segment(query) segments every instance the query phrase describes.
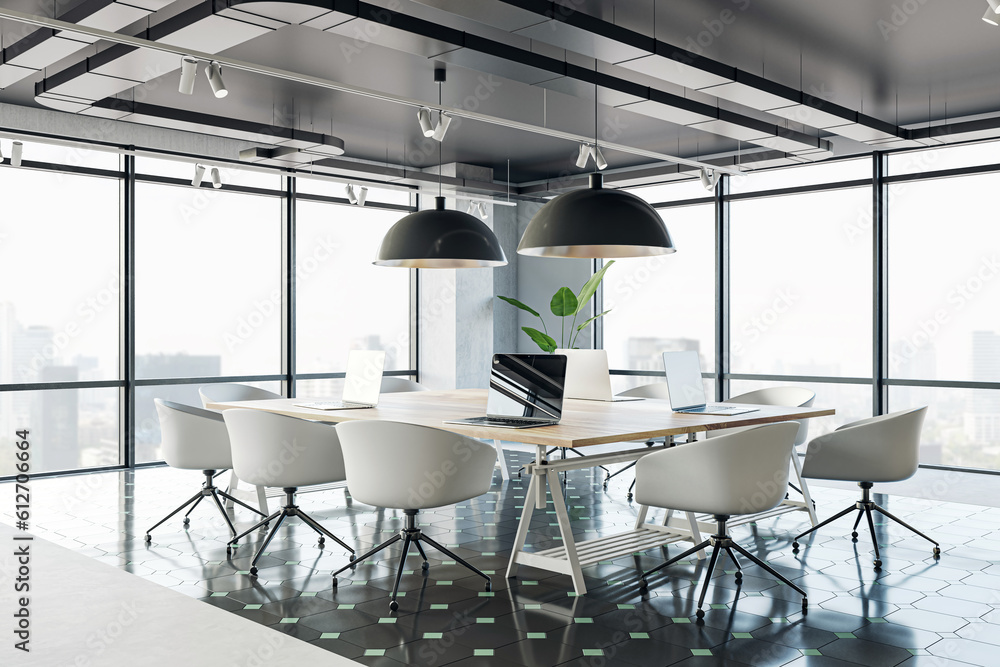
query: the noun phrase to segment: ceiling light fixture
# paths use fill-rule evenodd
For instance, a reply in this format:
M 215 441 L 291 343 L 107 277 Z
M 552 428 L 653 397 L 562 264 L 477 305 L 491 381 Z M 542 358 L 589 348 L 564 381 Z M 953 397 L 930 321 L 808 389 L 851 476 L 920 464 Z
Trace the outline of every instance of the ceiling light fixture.
M 714 170 L 710 170 L 703 167 L 700 171 L 700 179 L 701 183 L 706 190 L 714 191 L 721 177 L 721 173 Z
M 182 59 L 181 75 L 178 90 L 182 94 L 189 95 L 193 94 L 197 73 L 198 60 L 189 56 L 184 56 Z
M 442 144 L 439 142 L 439 194 L 435 199 L 434 209 L 415 212 L 403 217 L 392 226 L 381 242 L 374 264 L 381 266 L 416 268 L 475 268 L 505 266 L 508 262 L 497 237 L 488 226 L 468 213 L 445 209 L 445 199 L 442 195 Z M 441 84 L 445 79 L 445 69 L 435 68 L 435 81 Z M 441 100 L 441 88 L 439 84 L 439 105 Z
M 346 184 L 345 190 L 348 200 L 351 204 L 355 204 L 359 201 L 356 195 L 352 184 Z
M 434 135 L 436 130 L 431 121 L 431 110 L 427 107 L 421 107 L 417 113 L 417 119 L 424 137 L 430 138 Z
M 205 166 L 200 164 L 195 164 L 195 173 L 191 183 L 192 186 L 196 187 L 200 187 L 203 180 L 206 168 Z
M 218 167 L 212 167 L 210 174 L 213 188 L 218 189 L 222 187 L 222 182 L 221 175 L 220 171 Z
M 439 119 L 438 124 L 432 136 L 433 139 L 439 142 L 443 141 L 446 133 L 452 121 L 452 117 L 446 113 L 442 112 L 439 115 Z
M 20 167 L 22 163 L 23 144 L 19 141 L 13 141 L 11 151 L 11 165 L 15 167 Z
M 1000 14 L 1000 0 L 987 0 L 990 7 L 994 13 Z
M 210 85 L 216 98 L 225 98 L 228 94 L 228 90 L 225 85 L 222 78 L 222 71 L 221 64 L 217 61 L 212 60 L 205 71 Z
M 1000 25 L 1000 15 L 992 9 L 992 6 L 988 7 L 982 19 L 985 22 L 991 25 L 996 26 Z
M 575 163 L 578 168 L 586 168 L 591 154 L 591 145 L 582 142 L 579 147 L 579 153 Z
M 603 170 L 607 168 L 608 164 L 603 155 L 599 147 L 595 144 L 592 149 L 592 154 L 594 158 L 595 164 L 599 170 Z
M 365 205 L 368 189 L 368 188 L 363 186 L 359 189 L 356 200 L 357 205 L 361 206 Z

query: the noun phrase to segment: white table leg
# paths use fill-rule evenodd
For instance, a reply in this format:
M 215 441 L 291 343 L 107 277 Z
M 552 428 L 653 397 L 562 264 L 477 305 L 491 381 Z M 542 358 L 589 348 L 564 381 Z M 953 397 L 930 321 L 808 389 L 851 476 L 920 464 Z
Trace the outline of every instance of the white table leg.
M 571 570 L 571 575 L 575 592 L 579 595 L 584 595 L 587 591 L 573 535 L 567 508 L 561 490 L 558 478 L 558 472 L 550 471 L 545 474 L 548 478 L 549 487 L 552 491 L 553 502 L 567 559 Z
M 494 438 L 493 443 L 497 453 L 497 463 L 500 469 L 501 477 L 503 481 L 510 481 L 510 473 L 505 458 L 504 452 L 500 440 Z
M 694 545 L 700 544 L 702 542 L 702 538 L 699 525 L 695 515 L 693 512 L 686 512 L 689 521 L 692 539 Z M 699 559 L 704 559 L 706 556 L 706 551 L 703 549 L 696 553 Z
M 237 476 L 234 469 L 232 470 L 230 480 L 229 487 L 227 492 L 231 495 L 238 489 L 239 478 Z M 225 507 L 228 509 L 234 509 L 234 501 L 225 498 Z
M 544 510 L 546 506 L 546 477 L 544 474 L 532 475 L 538 478 L 538 483 L 535 489 L 535 508 L 539 510 Z M 540 464 L 546 460 L 546 448 L 543 446 L 536 446 L 536 456 L 535 460 L 536 464 Z M 557 485 L 551 488 L 561 488 Z M 526 497 L 530 497 L 529 493 Z
M 256 486 L 256 490 L 258 501 L 260 511 L 267 517 L 269 515 L 267 498 L 266 495 L 266 486 Z
M 793 449 L 791 458 L 792 464 L 806 507 L 810 519 L 811 525 L 816 526 L 819 522 L 815 511 L 810 493 L 806 482 L 802 475 L 801 463 L 797 452 Z
M 509 561 L 506 577 L 510 578 L 516 576 L 518 570 L 517 557 L 522 551 L 525 543 L 534 509 L 534 505 L 532 495 L 539 482 L 540 476 L 532 474 L 524 501 L 521 518 L 518 526 L 512 551 Z
M 648 505 L 640 505 L 635 525 L 635 529 L 641 529 L 646 520 L 648 513 Z

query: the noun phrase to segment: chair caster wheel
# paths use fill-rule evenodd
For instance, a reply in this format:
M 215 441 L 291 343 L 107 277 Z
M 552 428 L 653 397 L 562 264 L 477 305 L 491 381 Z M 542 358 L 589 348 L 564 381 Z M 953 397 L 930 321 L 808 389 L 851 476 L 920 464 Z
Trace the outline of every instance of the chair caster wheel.
M 349 562 L 354 563 L 356 560 L 356 556 L 353 552 L 349 557 Z
M 880 570 L 882 566 L 882 562 L 880 559 L 876 559 L 873 561 L 874 569 L 879 570 Z
M 797 541 L 793 541 L 792 546 L 793 552 L 798 552 L 798 551 L 800 547 L 799 543 Z
M 391 600 L 389 604 L 390 611 L 397 611 L 398 609 L 398 604 L 395 600 Z
M 338 581 L 335 575 L 332 578 L 332 586 L 333 588 L 337 588 L 338 586 Z
M 249 571 L 251 576 L 256 576 L 258 572 L 258 569 L 254 566 L 252 566 Z
M 151 542 L 151 535 L 147 534 L 146 534 L 144 538 L 145 543 L 148 544 Z
M 935 559 L 939 559 L 941 554 L 940 548 L 939 547 L 935 547 L 932 552 Z
M 735 581 L 738 583 L 742 582 L 743 577 L 742 573 L 738 572 L 735 575 Z
M 699 608 L 696 613 L 697 618 L 700 620 L 704 618 L 705 614 L 703 610 Z
M 231 557 L 233 553 L 234 550 L 232 548 L 227 546 L 226 551 L 226 553 L 227 557 Z
M 485 592 L 489 592 L 492 590 L 492 586 L 491 581 L 488 580 L 485 585 L 484 588 Z
M 184 518 L 183 520 L 183 524 L 184 526 L 188 526 L 190 523 L 190 519 L 188 518 Z
M 421 568 L 422 570 L 427 571 L 429 568 L 429 564 L 427 561 L 423 561 Z
M 628 492 L 626 496 L 627 500 L 632 500 L 633 498 L 633 494 Z
M 804 597 L 802 600 L 802 608 L 804 615 L 807 611 L 808 607 L 808 599 Z
M 852 539 L 853 539 L 856 541 L 858 537 L 858 533 L 855 531 L 853 531 L 851 535 Z
M 639 586 L 640 590 L 646 590 L 648 587 L 648 583 L 646 579 L 645 578 L 641 578 L 639 582 Z
M 319 547 L 323 547 L 325 543 L 325 539 L 322 537 L 321 536 L 318 540 L 318 545 Z

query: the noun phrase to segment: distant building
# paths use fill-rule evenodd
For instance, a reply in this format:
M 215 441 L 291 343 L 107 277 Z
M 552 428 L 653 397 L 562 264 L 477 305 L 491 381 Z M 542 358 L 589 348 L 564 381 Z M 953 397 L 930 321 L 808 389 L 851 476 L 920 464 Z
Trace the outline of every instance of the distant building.
M 80 460 L 78 391 L 73 389 L 49 390 L 36 393 L 33 407 L 39 412 L 39 419 L 32 419 L 32 434 L 35 446 L 33 449 L 34 469 L 49 471 L 73 469 L 79 467 Z M 40 380 L 44 382 L 76 382 L 79 376 L 76 366 L 47 366 L 42 369 Z
M 993 390 L 973 390 L 966 410 L 964 424 L 965 435 L 976 444 L 993 445 L 1000 443 L 1000 392 Z M 1000 333 L 985 331 L 974 331 L 972 335 L 971 372 L 972 380 L 976 382 L 1000 382 Z
M 700 342 L 694 339 L 680 338 L 634 337 L 627 340 L 628 369 L 636 370 L 663 371 L 662 353 L 668 351 L 695 351 L 700 353 Z M 707 369 L 705 358 L 701 358 L 703 370 Z

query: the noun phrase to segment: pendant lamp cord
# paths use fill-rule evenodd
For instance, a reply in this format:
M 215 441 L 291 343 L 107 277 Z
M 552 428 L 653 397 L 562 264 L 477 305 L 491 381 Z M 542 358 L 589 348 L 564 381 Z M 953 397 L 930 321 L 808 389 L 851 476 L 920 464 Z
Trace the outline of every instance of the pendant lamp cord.
M 442 158 L 443 138 L 442 136 L 442 140 L 438 142 L 439 148 L 439 193 L 438 197 L 442 197 L 443 156 Z M 443 115 L 440 109 L 442 105 L 442 83 L 438 81 L 439 103 L 439 125 L 441 124 Z
M 598 62 L 595 57 L 595 113 L 594 117 L 595 125 L 595 139 L 594 143 L 595 151 L 594 158 L 595 164 L 595 168 L 597 167 L 596 160 L 597 160 L 598 138 L 598 116 L 599 112 L 598 105 L 598 93 L 599 89 L 598 82 Z

